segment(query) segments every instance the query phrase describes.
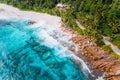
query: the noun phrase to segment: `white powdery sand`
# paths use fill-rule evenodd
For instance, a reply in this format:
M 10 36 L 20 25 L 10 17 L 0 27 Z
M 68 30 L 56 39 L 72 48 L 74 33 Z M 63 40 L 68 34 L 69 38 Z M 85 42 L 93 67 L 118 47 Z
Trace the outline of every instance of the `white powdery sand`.
M 37 22 L 44 22 L 46 24 L 56 26 L 60 26 L 61 24 L 60 25 L 61 19 L 61 18 L 56 16 L 52 16 L 48 14 L 43 13 L 39 13 L 30 11 L 22 11 L 14 7 L 4 4 L 0 4 L 0 18 L 5 17 L 9 18 L 13 18 L 14 16 L 14 18 L 25 19 L 31 20 Z

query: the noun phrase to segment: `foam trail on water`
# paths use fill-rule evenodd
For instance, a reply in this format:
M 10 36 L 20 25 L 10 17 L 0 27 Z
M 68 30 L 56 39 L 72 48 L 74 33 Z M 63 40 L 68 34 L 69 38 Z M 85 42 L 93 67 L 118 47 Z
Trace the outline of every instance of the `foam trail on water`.
M 73 42 L 69 41 L 69 38 L 67 36 L 63 36 L 59 31 L 58 28 L 52 26 L 52 27 L 49 25 L 41 24 L 45 26 L 44 28 L 42 25 L 42 31 L 40 31 L 37 35 L 41 37 L 42 36 L 45 41 L 43 44 L 53 47 L 54 47 L 54 48 L 59 46 L 59 50 L 57 54 L 62 57 L 69 57 L 74 61 L 78 63 L 76 64 L 78 64 L 82 67 L 80 68 L 85 75 L 89 78 L 90 76 L 94 77 L 94 74 L 93 76 L 91 71 L 83 60 L 78 57 L 72 52 L 69 50 L 68 51 L 69 48 L 68 47 L 74 46 L 75 48 L 76 53 L 78 50 L 77 44 L 76 46 Z M 35 25 L 40 27 L 40 25 L 39 24 Z M 65 52 L 64 53 L 64 54 L 61 53 Z M 66 47 L 65 45 L 66 43 Z M 55 37 L 57 38 L 54 38 Z
M 72 54 L 68 56 L 74 59 L 82 64 L 82 70 L 83 70 L 85 74 L 90 73 L 91 75 L 91 71 L 90 70 L 83 60 L 76 56 L 77 55 Z
M 83 60 L 76 56 L 75 54 L 68 50 L 68 47 L 75 46 L 75 50 L 76 49 L 75 51 L 78 51 L 78 48 L 77 47 L 73 42 L 69 41 L 69 39 L 65 36 L 64 36 L 59 32 L 58 28 L 54 27 L 53 26 L 44 24 L 44 22 L 40 22 L 42 23 L 37 23 L 31 26 L 33 28 L 40 28 L 41 31 L 37 32 L 36 35 L 38 35 L 40 38 L 41 40 L 41 36 L 44 41 L 42 44 L 46 45 L 52 48 L 60 47 L 59 48 L 59 50 L 57 54 L 62 57 L 70 57 L 79 63 L 82 67 L 83 68 L 81 68 L 84 74 L 87 74 L 87 76 L 91 74 L 92 74 L 92 73 Z M 66 44 L 66 46 L 63 46 L 64 45 Z M 58 38 L 53 38 L 56 37 Z M 62 44 L 63 42 L 63 45 Z M 64 52 L 66 53 L 63 53 Z
M 94 76 L 91 71 L 82 59 L 81 59 L 74 54 L 69 55 L 69 57 L 77 64 L 80 69 L 85 75 L 88 79 L 92 80 L 92 79 Z
M 70 39 L 66 36 L 62 36 L 64 35 L 58 30 L 58 27 L 50 25 L 46 25 L 44 21 L 43 22 L 39 22 L 32 25 L 26 25 L 20 24 L 23 22 L 16 22 L 12 21 L 14 22 L 9 24 L 11 25 L 6 25 L 6 27 L 1 27 L 1 34 L 2 32 L 6 32 L 5 30 L 6 28 L 9 34 L 10 35 L 6 35 L 7 39 L 6 37 L 4 41 L 4 36 L 0 35 L 1 36 L 2 36 L 0 43 L 0 45 L 4 45 L 10 44 L 9 45 L 8 47 L 5 46 L 5 49 L 6 47 L 9 52 L 9 50 L 11 51 L 10 54 L 4 51 L 4 50 L 1 46 L 0 48 L 2 51 L 2 53 L 0 59 L 0 63 L 2 66 L 0 66 L 0 71 L 3 71 L 1 75 L 2 75 L 3 80 L 6 80 L 9 77 L 10 80 L 18 79 L 22 77 L 24 74 L 20 75 L 17 73 L 21 73 L 21 69 L 23 73 L 26 73 L 27 70 L 29 72 L 26 74 L 30 74 L 31 75 L 25 76 L 29 78 L 29 76 L 33 77 L 33 75 L 37 74 L 38 72 L 40 76 L 46 74 L 44 73 L 49 73 L 48 77 L 49 77 L 54 80 L 56 79 L 59 80 L 60 77 L 59 76 L 67 77 L 67 80 L 71 80 L 72 77 L 76 78 L 76 80 L 80 79 L 79 74 L 76 76 L 77 73 L 81 73 L 79 71 L 71 61 L 71 60 L 78 64 L 78 68 L 80 65 L 80 71 L 82 71 L 87 78 L 88 79 L 91 75 L 92 77 L 92 73 L 83 60 L 78 57 L 71 51 L 70 52 L 70 47 L 74 47 L 76 52 L 77 51 L 78 51 L 77 45 L 76 45 L 71 41 L 68 40 Z M 14 67 L 16 68 L 18 72 L 15 73 L 14 72 Z M 4 66 L 6 66 L 6 64 L 9 65 L 10 68 Z M 69 71 L 71 70 L 75 71 L 73 72 Z M 60 70 L 62 72 L 59 72 L 59 68 Z M 84 79 L 80 78 L 82 79 L 80 80 L 86 80 Z M 39 72 L 38 71 L 41 69 L 41 71 Z M 31 69 L 34 68 L 34 70 Z M 69 74 L 70 76 L 70 77 L 68 76 Z M 9 42 L 8 40 L 9 38 Z M 5 79 L 4 77 L 5 75 Z
M 81 71 L 79 71 L 77 67 L 68 57 L 63 57 L 59 55 L 61 55 L 68 52 L 67 46 L 66 49 L 55 39 L 49 34 L 48 34 L 44 28 L 41 28 L 41 26 L 44 26 L 43 23 L 36 24 L 31 26 L 27 24 L 26 25 L 26 21 L 12 21 L 8 24 L 1 25 L 0 30 L 0 46 L 3 46 L 1 47 L 0 48 L 0 71 L 0 75 L 2 79 L 3 80 L 8 80 L 6 79 L 13 80 L 39 80 L 39 78 L 42 78 L 42 80 L 64 80 L 62 79 L 71 80 L 76 80 L 80 79 L 82 80 L 86 80 L 86 78 Z M 71 72 L 71 70 L 73 71 L 75 72 Z M 36 27 L 33 27 L 34 26 Z
M 95 80 L 103 80 L 103 79 L 105 75 L 105 73 L 103 73 L 102 76 L 99 77 Z

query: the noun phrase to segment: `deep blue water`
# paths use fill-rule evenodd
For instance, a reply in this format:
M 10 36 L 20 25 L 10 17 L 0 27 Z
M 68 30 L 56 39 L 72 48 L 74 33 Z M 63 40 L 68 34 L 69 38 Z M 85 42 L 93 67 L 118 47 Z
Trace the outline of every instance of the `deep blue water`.
M 27 21 L 21 20 L 11 21 L 6 21 L 4 20 L 0 21 L 0 80 L 87 80 L 83 74 L 71 60 L 67 57 L 62 57 L 58 55 L 60 48 L 59 50 L 59 46 L 53 47 L 47 45 L 49 44 L 54 45 L 46 41 L 48 40 L 44 40 L 45 38 L 43 34 L 41 33 L 38 37 L 38 33 L 42 31 L 40 28 L 31 28 Z M 66 53 L 64 51 L 60 53 L 62 54 Z

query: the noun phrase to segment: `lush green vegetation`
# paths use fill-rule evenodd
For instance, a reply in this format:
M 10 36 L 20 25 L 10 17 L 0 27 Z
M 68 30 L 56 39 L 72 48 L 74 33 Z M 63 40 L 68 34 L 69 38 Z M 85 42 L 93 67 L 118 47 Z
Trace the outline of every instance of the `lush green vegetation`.
M 120 49 L 120 1 L 118 0 L 2 0 L 1 2 L 7 3 L 17 7 L 21 9 L 33 10 L 35 11 L 46 12 L 55 15 L 61 16 L 64 23 L 65 24 L 70 27 L 77 31 L 78 33 L 86 35 L 90 38 L 100 46 L 102 46 L 105 44 L 102 41 L 102 36 L 109 36 L 114 44 L 118 46 Z M 56 6 L 58 3 L 62 3 L 69 6 L 71 8 L 69 9 L 64 9 L 60 10 L 56 8 Z M 86 29 L 84 32 L 80 29 L 79 30 L 78 25 L 77 27 L 75 20 L 77 19 L 83 25 L 87 28 Z
M 114 36 L 113 37 L 112 42 L 117 45 L 120 50 L 120 35 L 116 35 Z
M 120 56 L 112 51 L 112 50 L 110 46 L 111 45 L 104 45 L 103 44 L 102 49 L 108 52 L 109 53 L 110 53 L 115 57 L 119 59 L 120 59 Z
M 77 0 L 75 4 L 77 4 L 76 7 L 73 8 L 73 9 L 76 13 L 75 12 L 76 17 L 86 28 L 86 34 L 93 40 L 99 44 L 97 45 L 101 45 L 101 41 L 100 41 L 102 37 L 101 36 L 101 35 L 108 36 L 112 38 L 112 36 L 119 34 L 120 34 L 120 15 L 119 17 L 120 13 L 120 5 L 119 7 L 120 2 L 117 0 L 95 0 L 97 1 L 93 0 L 80 0 L 82 1 L 78 3 Z M 120 39 L 119 40 L 120 42 Z

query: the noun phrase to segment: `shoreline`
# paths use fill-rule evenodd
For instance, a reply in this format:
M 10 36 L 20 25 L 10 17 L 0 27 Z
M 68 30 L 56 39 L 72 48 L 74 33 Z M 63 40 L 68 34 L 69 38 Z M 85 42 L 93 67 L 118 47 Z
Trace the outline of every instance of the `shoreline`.
M 120 79 L 120 60 L 116 59 L 111 55 L 108 53 L 104 51 L 94 43 L 88 38 L 85 36 L 79 35 L 78 33 L 67 27 L 62 23 L 61 22 L 61 18 L 56 16 L 52 16 L 48 14 L 34 12 L 28 11 L 22 11 L 18 9 L 8 5 L 4 4 L 0 4 L 0 9 L 3 9 L 1 10 L 0 11 L 0 15 L 5 15 L 1 17 L 10 17 L 8 18 L 16 17 L 20 19 L 26 19 L 37 22 L 43 22 L 45 24 L 54 26 L 54 27 L 63 33 L 63 35 L 68 36 L 72 42 L 73 41 L 76 45 L 78 45 L 79 50 L 78 51 L 77 50 L 78 54 L 75 54 L 80 58 L 81 58 L 86 62 L 90 69 L 95 70 L 94 72 L 93 70 L 93 74 L 97 75 L 95 76 L 97 77 L 101 75 L 102 75 L 102 71 L 104 72 L 105 70 L 106 74 L 104 79 L 106 80 L 111 79 L 115 80 L 113 79 L 115 79 L 117 75 L 118 80 Z M 97 72 L 100 72 L 98 75 Z M 74 48 L 73 51 L 74 53 Z
M 49 25 L 58 26 L 59 25 L 60 27 L 60 24 L 61 18 L 57 16 L 53 16 L 46 13 L 41 13 L 29 11 L 23 11 L 10 5 L 5 4 L 1 4 L 0 2 L 0 16 L 3 16 L 1 17 L 0 18 L 4 17 L 2 18 L 7 18 L 5 17 L 9 18 L 7 17 L 12 18 L 24 19 L 37 22 L 42 22 Z
M 95 80 L 103 75 L 104 72 L 98 69 L 93 66 L 93 61 L 88 58 L 89 56 L 90 55 L 86 55 L 90 53 L 83 49 L 84 47 L 84 45 L 80 44 L 83 42 L 81 41 L 76 41 L 80 39 L 83 40 L 88 39 L 86 36 L 80 35 L 75 31 L 68 27 L 66 27 L 62 22 L 62 26 L 60 27 L 61 31 L 63 34 L 64 35 L 69 36 L 70 40 L 71 41 L 75 43 L 78 47 L 78 49 L 77 53 L 75 49 L 71 49 L 71 51 L 73 51 L 77 57 L 81 58 L 86 64 L 89 68 L 94 76 L 95 76 L 93 80 Z M 76 63 L 77 67 L 78 66 L 80 65 Z M 91 44 L 95 45 L 97 44 L 93 43 Z M 76 40 L 74 40 L 75 37 Z
M 66 34 L 70 35 L 71 33 L 72 37 L 71 35 L 71 39 L 74 43 L 78 44 L 79 48 L 79 50 L 80 50 L 84 51 L 82 53 L 78 53 L 77 56 L 83 59 L 84 61 L 89 62 L 91 62 L 92 65 L 89 64 L 88 66 L 90 65 L 90 68 L 94 70 L 97 69 L 106 73 L 104 79 L 105 80 L 110 80 L 108 79 L 115 80 L 120 80 L 120 60 L 115 58 L 115 57 L 107 52 L 106 52 L 99 47 L 87 37 L 83 35 L 79 35 L 78 33 L 71 29 L 65 26 L 66 27 L 63 27 L 61 28 L 64 34 L 68 33 Z M 83 58 L 84 56 L 85 58 L 85 59 Z M 87 57 L 87 61 L 86 59 Z M 96 70 L 95 72 L 97 72 Z

